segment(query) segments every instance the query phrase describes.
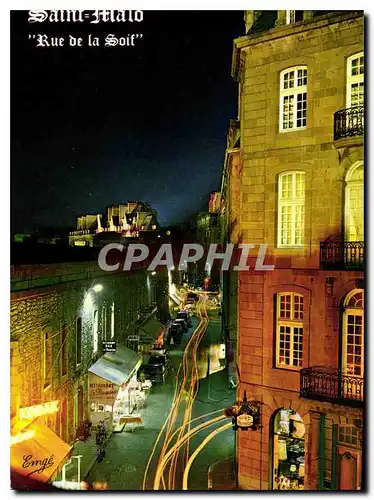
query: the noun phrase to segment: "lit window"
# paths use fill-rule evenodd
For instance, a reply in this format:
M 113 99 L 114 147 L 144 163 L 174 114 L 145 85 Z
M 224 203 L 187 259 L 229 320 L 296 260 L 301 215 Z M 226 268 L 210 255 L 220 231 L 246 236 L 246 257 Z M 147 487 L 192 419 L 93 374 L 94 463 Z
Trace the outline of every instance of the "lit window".
M 303 330 L 304 308 L 304 298 L 302 295 L 293 293 L 279 293 L 277 297 L 276 346 L 276 366 L 281 368 L 283 367 L 297 369 L 302 366 L 303 350 Z
M 305 200 L 305 172 L 296 171 L 284 173 L 279 176 L 278 193 L 278 247 L 287 246 L 302 246 L 304 243 L 304 222 Z
M 115 330 L 115 312 L 114 301 L 111 306 L 111 336 L 112 340 L 114 338 Z
M 301 10 L 287 10 L 286 13 L 286 23 L 287 25 L 296 23 L 303 20 L 303 11 Z
M 106 305 L 103 305 L 102 310 L 102 336 L 103 340 L 107 340 L 107 310 Z
M 355 107 L 364 105 L 364 53 L 362 52 L 349 57 L 347 61 L 347 108 Z
M 281 72 L 280 79 L 280 131 L 291 131 L 301 129 L 306 127 L 307 108 L 307 66 L 299 66 L 301 67 L 290 68 Z
M 346 176 L 345 203 L 345 240 L 351 242 L 360 241 L 364 241 L 364 166 L 362 160 L 353 165 L 348 172 Z M 351 251 L 348 247 L 347 252 Z
M 343 320 L 343 374 L 360 378 L 364 376 L 364 311 L 363 307 L 364 301 L 364 291 L 357 289 L 350 293 L 345 300 L 345 306 Z M 351 391 L 351 396 L 356 397 L 361 396 L 362 386 L 361 384 L 358 385 L 348 381 L 344 391 Z
M 44 387 L 46 388 L 51 384 L 52 376 L 51 369 L 52 371 L 52 359 L 53 355 L 52 350 L 53 346 L 52 345 L 52 336 L 51 332 L 45 332 L 44 337 L 44 358 L 43 363 Z
M 98 311 L 96 310 L 94 311 L 93 322 L 93 352 L 96 353 L 98 349 Z

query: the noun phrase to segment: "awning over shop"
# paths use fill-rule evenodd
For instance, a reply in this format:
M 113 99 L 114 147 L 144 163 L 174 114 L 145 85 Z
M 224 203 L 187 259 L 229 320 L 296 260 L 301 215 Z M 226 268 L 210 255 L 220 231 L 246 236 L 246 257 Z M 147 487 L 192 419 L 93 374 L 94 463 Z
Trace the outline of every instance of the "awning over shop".
M 93 365 L 89 368 L 89 372 L 110 382 L 115 385 L 120 386 L 127 381 L 132 374 L 141 364 L 141 357 L 133 350 L 122 346 L 118 346 L 115 353 L 107 353 L 102 357 Z
M 151 317 L 146 323 L 139 327 L 139 344 L 153 343 L 154 341 L 159 335 L 165 327 L 162 323 L 158 321 L 155 317 Z
M 12 445 L 10 452 L 12 474 L 16 477 L 20 475 L 28 478 L 32 478 L 41 482 L 47 482 L 68 455 L 72 447 L 59 438 L 56 434 L 45 425 L 36 422 L 29 424 L 25 430 L 35 432 L 31 438 Z

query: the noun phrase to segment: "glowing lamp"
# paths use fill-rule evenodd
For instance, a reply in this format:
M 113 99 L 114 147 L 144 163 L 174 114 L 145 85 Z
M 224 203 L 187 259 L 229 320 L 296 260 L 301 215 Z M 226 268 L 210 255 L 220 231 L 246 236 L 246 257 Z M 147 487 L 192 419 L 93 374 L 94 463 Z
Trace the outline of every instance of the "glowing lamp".
M 15 445 L 19 443 L 32 438 L 35 434 L 35 430 L 28 430 L 30 431 L 20 433 L 11 437 L 11 446 Z
M 93 289 L 95 292 L 99 292 L 102 291 L 103 287 L 101 284 L 96 284 L 93 288 Z
M 54 413 L 59 411 L 58 404 L 59 400 L 49 402 L 24 408 L 20 408 L 19 413 L 19 419 L 25 419 L 32 420 L 40 416 Z

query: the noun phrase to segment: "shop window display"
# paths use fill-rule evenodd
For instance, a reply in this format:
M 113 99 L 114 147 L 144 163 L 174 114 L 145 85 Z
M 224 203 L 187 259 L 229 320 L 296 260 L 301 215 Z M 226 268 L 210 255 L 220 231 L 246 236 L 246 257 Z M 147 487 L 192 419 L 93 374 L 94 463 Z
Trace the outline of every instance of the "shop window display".
M 305 426 L 300 416 L 292 410 L 282 409 L 277 412 L 274 419 L 273 440 L 273 490 L 304 490 L 304 479 L 305 467 L 304 462 L 305 449 L 304 444 Z

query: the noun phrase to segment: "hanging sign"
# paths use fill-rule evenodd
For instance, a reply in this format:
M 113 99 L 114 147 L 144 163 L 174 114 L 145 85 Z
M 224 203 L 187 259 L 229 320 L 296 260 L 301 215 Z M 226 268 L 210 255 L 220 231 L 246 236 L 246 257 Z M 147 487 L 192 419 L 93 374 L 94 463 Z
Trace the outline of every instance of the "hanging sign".
M 224 412 L 227 417 L 231 417 L 233 425 L 234 431 L 239 429 L 244 430 L 252 429 L 250 430 L 256 430 L 260 427 L 260 406 L 264 403 L 257 401 L 248 401 L 246 395 L 246 390 L 244 393 L 244 399 L 241 401 L 237 401 L 233 406 L 226 408 L 225 412 Z
M 102 348 L 103 352 L 116 352 L 116 341 L 102 341 Z

